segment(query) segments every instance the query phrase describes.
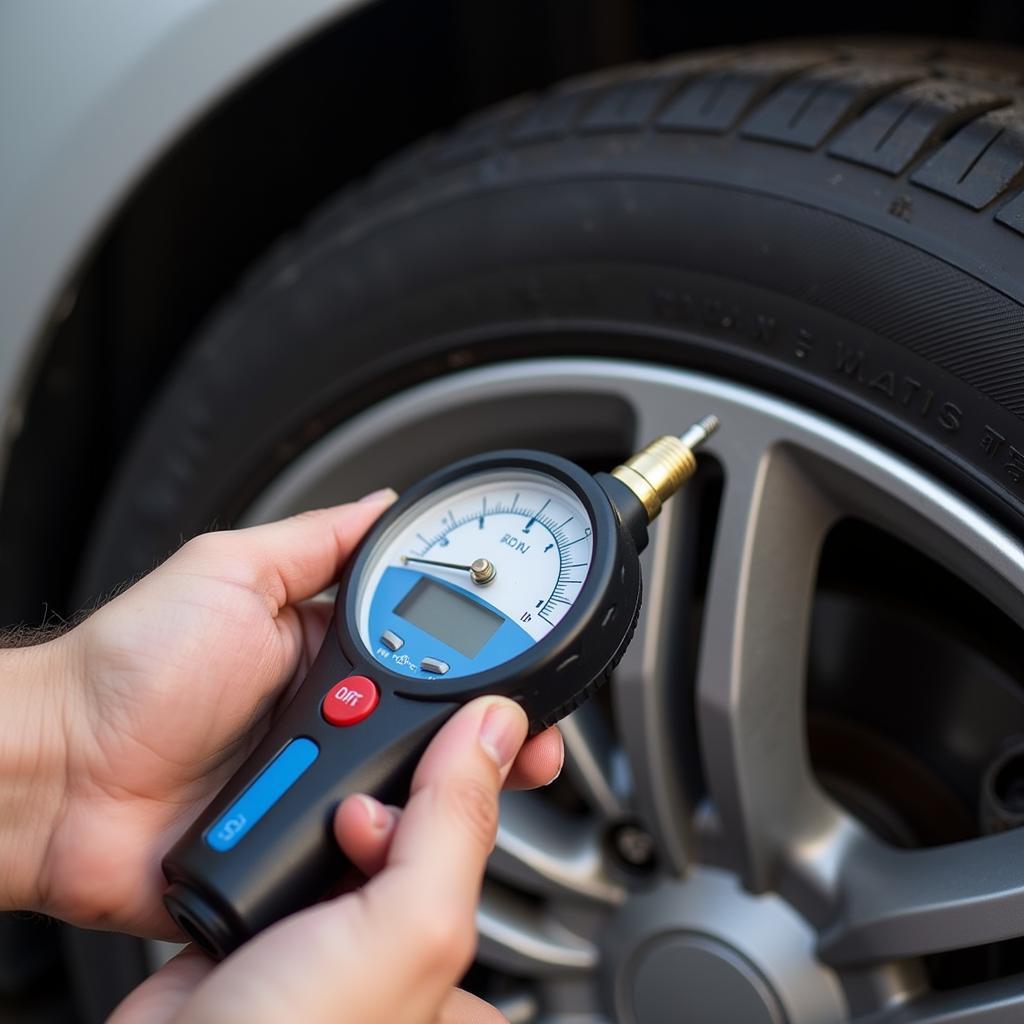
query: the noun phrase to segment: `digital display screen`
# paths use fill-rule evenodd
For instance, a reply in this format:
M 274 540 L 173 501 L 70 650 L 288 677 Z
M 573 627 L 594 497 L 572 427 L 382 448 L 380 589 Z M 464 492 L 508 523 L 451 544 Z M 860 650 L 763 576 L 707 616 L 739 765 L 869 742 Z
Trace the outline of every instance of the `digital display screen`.
M 504 618 L 454 590 L 423 576 L 411 589 L 393 610 L 397 615 L 469 658 L 475 657 L 504 621 Z

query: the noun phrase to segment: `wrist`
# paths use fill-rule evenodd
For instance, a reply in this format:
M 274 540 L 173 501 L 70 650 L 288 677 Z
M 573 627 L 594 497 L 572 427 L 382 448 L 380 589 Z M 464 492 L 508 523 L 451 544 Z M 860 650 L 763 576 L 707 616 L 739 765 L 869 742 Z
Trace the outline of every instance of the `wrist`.
M 0 779 L 0 909 L 45 909 L 43 873 L 49 843 L 65 806 L 68 755 L 67 708 L 75 703 L 77 668 L 76 643 L 71 633 L 38 645 L 0 649 Z

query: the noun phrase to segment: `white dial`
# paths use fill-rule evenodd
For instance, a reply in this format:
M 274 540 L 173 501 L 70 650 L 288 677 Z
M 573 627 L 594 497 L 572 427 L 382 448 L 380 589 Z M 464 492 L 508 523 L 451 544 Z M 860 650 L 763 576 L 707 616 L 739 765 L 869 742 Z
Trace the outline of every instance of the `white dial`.
M 401 663 L 401 656 L 386 653 L 376 632 L 383 632 L 379 599 L 375 601 L 384 579 L 395 578 L 397 569 L 446 584 L 500 615 L 537 643 L 562 619 L 577 598 L 589 571 L 592 554 L 592 524 L 585 508 L 574 492 L 551 476 L 528 470 L 483 471 L 443 487 L 399 518 L 379 540 L 360 581 L 357 602 L 357 623 L 364 644 L 382 660 Z M 450 628 L 442 620 L 452 602 L 443 599 L 426 613 L 439 623 L 426 632 L 449 641 L 448 649 L 472 645 L 473 607 L 465 620 L 453 606 Z M 389 619 L 392 635 L 401 640 L 402 619 Z M 407 611 L 408 618 L 421 626 L 429 620 Z M 384 639 L 392 651 L 394 642 Z

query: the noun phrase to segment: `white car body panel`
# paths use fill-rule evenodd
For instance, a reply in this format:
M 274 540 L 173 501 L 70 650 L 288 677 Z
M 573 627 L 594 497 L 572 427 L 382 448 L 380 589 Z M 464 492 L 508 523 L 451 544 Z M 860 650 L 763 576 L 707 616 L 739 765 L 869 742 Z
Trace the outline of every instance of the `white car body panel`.
M 0 231 L 3 256 L 0 273 L 0 472 L 22 419 L 26 388 L 43 328 L 58 308 L 70 308 L 74 295 L 64 293 L 81 260 L 144 174 L 177 139 L 217 102 L 287 49 L 367 0 L 104 0 L 96 4 L 70 0 L 4 0 L 0 10 Z

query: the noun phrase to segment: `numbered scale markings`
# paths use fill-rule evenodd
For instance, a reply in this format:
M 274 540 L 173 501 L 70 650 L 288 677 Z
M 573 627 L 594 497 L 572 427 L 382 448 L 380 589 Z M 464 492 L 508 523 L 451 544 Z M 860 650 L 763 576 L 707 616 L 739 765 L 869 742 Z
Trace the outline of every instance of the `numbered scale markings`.
M 544 638 L 574 604 L 588 575 L 593 551 L 592 522 L 577 494 L 553 477 L 527 470 L 485 471 L 444 488 L 400 517 L 379 541 L 361 585 L 357 616 L 362 640 L 378 659 L 415 675 L 460 674 L 469 669 L 469 660 L 485 667 L 486 651 L 509 654 L 517 642 L 528 646 Z M 422 636 L 417 627 L 436 637 L 440 634 L 430 624 L 443 614 L 451 632 L 438 622 L 444 645 L 426 652 L 433 656 L 424 663 L 422 653 L 395 647 L 411 636 Z M 474 644 L 477 634 L 498 637 L 489 646 Z M 423 578 L 440 586 L 424 591 Z M 441 586 L 457 596 L 440 593 Z

